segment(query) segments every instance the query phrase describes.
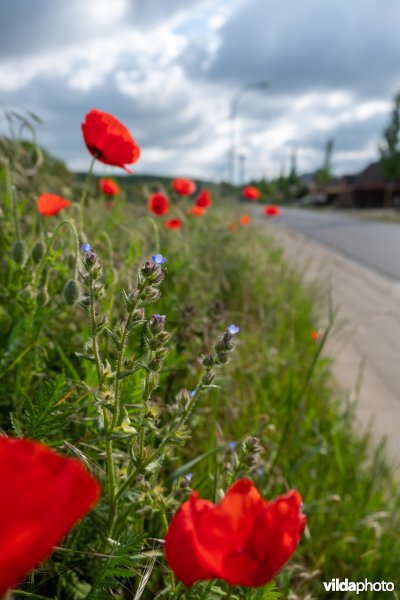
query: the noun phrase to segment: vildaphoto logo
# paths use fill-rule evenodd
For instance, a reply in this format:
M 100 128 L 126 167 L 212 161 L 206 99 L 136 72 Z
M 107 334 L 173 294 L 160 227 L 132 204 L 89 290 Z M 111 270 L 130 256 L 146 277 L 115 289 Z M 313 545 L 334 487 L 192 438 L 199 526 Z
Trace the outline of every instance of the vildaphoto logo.
M 363 581 L 354 582 L 346 579 L 342 581 L 337 578 L 335 578 L 328 582 L 323 582 L 324 587 L 326 592 L 344 592 L 351 591 L 357 594 L 370 591 L 377 592 L 390 592 L 394 591 L 395 587 L 394 583 L 382 581 L 378 582 L 371 582 L 366 579 Z

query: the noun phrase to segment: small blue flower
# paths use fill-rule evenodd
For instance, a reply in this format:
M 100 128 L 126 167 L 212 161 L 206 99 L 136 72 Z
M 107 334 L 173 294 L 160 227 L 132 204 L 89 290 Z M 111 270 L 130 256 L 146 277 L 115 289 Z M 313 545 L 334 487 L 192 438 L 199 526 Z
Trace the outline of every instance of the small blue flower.
M 84 243 L 82 246 L 83 253 L 84 252 L 86 253 L 90 252 L 92 248 L 90 244 L 88 243 Z
M 237 442 L 235 441 L 231 441 L 228 443 L 228 447 L 232 450 L 235 450 L 237 446 Z
M 152 255 L 151 259 L 156 265 L 160 265 L 165 263 L 166 261 L 166 259 L 162 254 L 158 253 L 159 254 Z
M 196 393 L 196 390 L 192 390 L 188 392 L 191 399 L 192 398 L 193 398 Z
M 153 317 L 154 318 L 158 320 L 161 320 L 165 321 L 166 317 L 166 315 L 154 314 Z
M 190 471 L 189 473 L 185 474 L 184 479 L 185 477 L 186 481 L 190 482 L 192 479 L 193 475 Z
M 233 324 L 231 324 L 228 328 L 228 332 L 232 335 L 234 335 L 238 333 L 240 329 L 239 327 Z

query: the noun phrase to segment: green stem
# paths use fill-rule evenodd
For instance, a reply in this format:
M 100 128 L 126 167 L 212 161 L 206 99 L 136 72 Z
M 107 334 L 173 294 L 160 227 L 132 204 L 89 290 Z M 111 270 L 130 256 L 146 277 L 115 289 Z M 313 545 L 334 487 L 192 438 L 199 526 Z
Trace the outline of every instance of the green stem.
M 93 355 L 94 355 L 99 388 L 101 391 L 102 383 L 102 368 L 100 356 L 98 347 L 98 343 L 96 329 L 97 329 L 96 325 L 95 304 L 93 282 L 94 284 L 93 276 L 90 271 L 89 293 L 90 301 L 90 316 L 91 332 Z
M 143 461 L 144 444 L 145 430 L 144 421 L 147 410 L 148 404 L 150 397 L 150 372 L 146 369 L 145 377 L 145 381 L 144 385 L 142 398 L 143 402 L 142 411 L 142 420 L 140 425 L 139 448 L 139 462 L 141 465 L 142 459 Z M 148 359 L 148 362 L 150 362 L 152 357 L 152 353 L 150 351 Z
M 96 154 L 95 156 L 93 156 L 90 164 L 87 176 L 85 182 L 81 197 L 81 203 L 82 207 L 85 207 L 86 201 L 89 191 L 92 178 L 93 174 L 94 165 L 97 158 Z
M 116 370 L 114 394 L 114 411 L 111 424 L 111 431 L 113 431 L 120 419 L 121 410 L 120 393 L 120 377 L 122 369 L 126 342 L 130 327 L 132 322 L 133 314 L 136 308 L 138 300 L 136 300 L 133 304 L 129 313 L 122 333 L 121 340 L 121 346 L 119 350 L 117 361 L 117 366 Z
M 10 189 L 11 203 L 13 219 L 16 237 L 19 242 L 21 238 L 19 227 L 17 211 L 15 195 L 15 187 L 10 185 Z
M 10 163 L 6 158 L 4 164 L 5 178 L 5 182 L 6 192 L 3 196 L 5 213 L 9 214 L 12 209 L 12 186 L 10 168 Z
M 153 229 L 155 240 L 155 253 L 158 253 L 160 250 L 160 245 L 159 232 L 158 227 L 155 221 L 150 217 L 146 217 L 146 220 L 149 221 Z
M 71 229 L 74 237 L 76 253 L 80 252 L 79 251 L 79 237 L 78 232 L 74 224 L 69 220 L 64 220 L 57 226 L 52 236 L 47 244 L 46 250 L 41 260 L 38 264 L 35 271 L 34 280 L 34 288 L 36 288 L 40 279 L 41 274 L 51 249 L 59 231 L 64 225 L 68 225 Z M 77 272 L 77 263 L 75 268 Z
M 115 467 L 113 457 L 112 441 L 108 437 L 106 440 L 106 460 L 108 476 L 109 484 L 109 502 L 108 525 L 108 536 L 111 537 L 113 529 L 116 507 L 116 482 Z
M 174 595 L 175 596 L 176 589 L 175 584 L 175 578 L 173 572 L 171 571 L 169 576 L 170 580 L 170 583 L 171 591 Z M 167 534 L 169 526 L 167 518 L 165 512 L 163 512 L 162 515 L 162 519 L 164 524 L 165 530 L 165 535 Z
M 94 165 L 98 155 L 94 155 L 92 158 L 82 192 L 81 196 L 80 207 L 80 227 L 82 231 L 84 228 L 84 213 L 86 206 L 86 202 L 89 192 L 93 174 Z
M 108 528 L 108 535 L 111 536 L 114 521 L 116 504 L 115 501 L 116 480 L 115 467 L 113 457 L 113 453 L 112 442 L 109 436 L 114 427 L 109 428 L 108 416 L 106 408 L 102 406 L 102 411 L 104 424 L 106 455 L 106 464 L 107 468 L 109 501 Z M 98 389 L 102 390 L 102 381 L 103 377 L 101 360 L 98 345 L 98 340 L 96 330 L 96 322 L 95 305 L 94 290 L 93 286 L 94 282 L 92 273 L 90 271 L 89 292 L 90 303 L 89 307 L 91 330 L 91 334 L 93 354 L 95 358 L 95 362 L 98 381 Z

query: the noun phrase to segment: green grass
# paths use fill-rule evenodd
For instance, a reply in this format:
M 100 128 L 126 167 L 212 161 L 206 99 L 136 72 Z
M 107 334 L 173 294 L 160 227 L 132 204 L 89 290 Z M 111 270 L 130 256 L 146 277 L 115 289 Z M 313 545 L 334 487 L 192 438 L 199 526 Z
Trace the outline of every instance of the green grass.
M 92 199 L 84 214 L 81 241 L 90 241 L 105 267 L 105 295 L 101 305 L 115 323 L 123 316 L 120 300 L 121 286 L 131 287 L 138 265 L 157 250 L 167 256 L 168 273 L 162 288 L 162 299 L 149 311 L 167 315 L 168 330 L 173 333 L 170 353 L 162 369 L 160 384 L 153 400 L 162 424 L 166 426 L 180 388 L 193 389 L 201 371 L 200 356 L 211 351 L 214 340 L 231 322 L 241 326 L 232 360 L 217 374 L 218 391 L 202 395 L 192 419 L 190 435 L 185 445 L 167 450 L 161 470 L 144 485 L 140 480 L 131 501 L 138 511 L 149 504 L 151 519 L 144 514 L 130 520 L 131 531 L 160 539 L 164 534 L 159 508 L 166 502 L 168 518 L 177 506 L 179 475 L 191 468 L 194 486 L 202 496 L 215 501 L 234 478 L 250 475 L 267 499 L 296 487 L 302 493 L 308 524 L 295 556 L 275 579 L 283 598 L 329 598 L 321 582 L 333 579 L 396 581 L 400 568 L 400 497 L 380 450 L 371 455 L 367 437 L 360 438 L 353 430 L 353 408 L 331 375 L 329 360 L 321 355 L 322 344 L 313 343 L 310 334 L 327 315 L 320 315 L 298 273 L 285 262 L 281 250 L 253 226 L 230 233 L 226 226 L 238 218 L 237 201 L 218 202 L 204 218 L 188 220 L 182 231 L 167 231 L 160 220 L 149 219 L 142 194 L 127 188 L 129 203 L 117 200 L 112 211 L 106 209 L 99 198 Z M 51 256 L 51 268 L 46 282 L 49 303 L 33 311 L 29 261 L 21 268 L 8 258 L 14 235 L 11 224 L 2 240 L 3 262 L 0 268 L 1 295 L 11 320 L 0 342 L 0 392 L 3 399 L 0 422 L 5 432 L 13 432 L 9 413 L 13 410 L 17 433 L 33 436 L 66 452 L 65 442 L 85 453 L 101 474 L 94 409 L 81 382 L 96 386 L 95 368 L 76 357 L 90 337 L 87 319 L 80 307 L 67 307 L 62 298 L 62 287 L 71 274 L 66 262 L 75 242 L 66 229 Z M 93 582 L 90 560 L 86 566 L 58 552 L 51 567 L 38 575 L 33 588 L 28 583 L 21 589 L 51 598 L 92 597 L 78 594 L 77 589 L 89 590 Z M 21 226 L 28 251 L 45 229 L 54 229 L 62 216 L 44 222 L 36 217 L 34 201 L 24 196 Z M 92 549 L 106 510 L 103 504 L 67 540 L 66 548 Z M 154 598 L 170 576 L 159 554 L 142 598 Z M 226 598 L 224 586 L 200 584 L 190 592 L 178 588 L 175 598 Z M 249 436 L 258 436 L 262 450 L 252 465 L 244 467 L 240 460 L 240 444 Z M 124 383 L 124 402 L 134 404 L 141 399 L 140 381 L 135 377 Z M 139 356 L 144 352 L 142 329 L 130 340 L 130 350 Z M 263 598 L 262 593 L 236 588 L 232 598 Z M 128 585 L 137 590 L 146 563 L 142 560 Z M 128 552 L 139 552 L 145 542 L 139 536 Z M 238 441 L 238 452 L 227 450 L 228 441 Z M 63 399 L 69 395 L 55 410 L 53 397 Z M 112 354 L 105 340 L 100 349 Z M 67 574 L 55 576 L 62 564 Z M 79 223 L 78 210 L 69 210 Z M 97 567 L 97 582 L 103 576 Z

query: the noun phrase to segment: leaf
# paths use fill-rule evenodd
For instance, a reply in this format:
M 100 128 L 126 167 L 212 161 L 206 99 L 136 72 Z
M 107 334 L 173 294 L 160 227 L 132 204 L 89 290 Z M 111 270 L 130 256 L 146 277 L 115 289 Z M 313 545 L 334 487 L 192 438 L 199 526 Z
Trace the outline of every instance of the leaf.
M 200 462 L 205 458 L 211 455 L 222 451 L 222 448 L 215 448 L 202 454 L 196 457 L 174 471 L 167 479 L 167 483 L 170 484 L 176 479 L 184 475 L 194 466 Z
M 277 590 L 275 582 L 270 582 L 264 587 L 253 590 L 246 595 L 246 600 L 278 600 L 282 598 L 281 593 Z
M 128 579 L 134 575 L 138 562 L 146 558 L 138 554 L 142 546 L 143 540 L 143 535 L 138 535 L 130 536 L 125 534 L 120 540 L 116 542 L 111 553 L 104 563 L 99 566 L 99 572 L 91 590 L 87 596 L 87 600 L 109 599 L 109 588 L 115 588 L 120 582 L 120 580 Z
M 42 440 L 49 437 L 59 439 L 63 436 L 61 435 L 68 423 L 66 417 L 73 409 L 69 403 L 62 401 L 66 396 L 65 392 L 66 380 L 64 375 L 60 375 L 55 381 L 45 381 L 36 395 L 34 401 L 27 395 L 24 405 L 25 409 L 21 417 L 17 418 L 14 413 L 11 418 L 15 429 L 18 434 L 28 438 Z

